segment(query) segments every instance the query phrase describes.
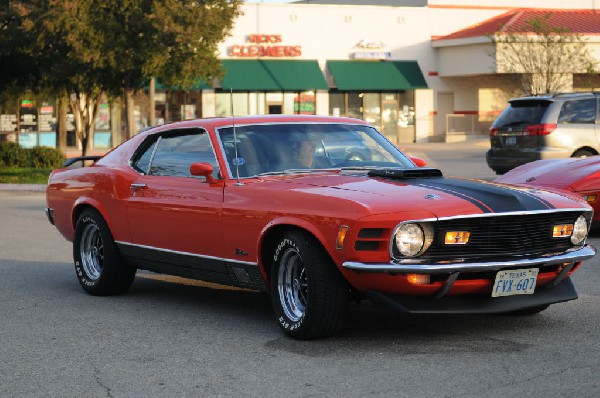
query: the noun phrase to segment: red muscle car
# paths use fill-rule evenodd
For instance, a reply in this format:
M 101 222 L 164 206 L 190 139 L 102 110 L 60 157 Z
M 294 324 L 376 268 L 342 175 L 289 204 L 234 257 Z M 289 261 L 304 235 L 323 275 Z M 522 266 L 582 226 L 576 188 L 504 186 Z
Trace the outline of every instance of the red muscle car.
M 569 276 L 596 251 L 585 243 L 593 209 L 576 195 L 462 179 L 445 178 L 438 169 L 417 166 L 369 124 L 355 119 L 313 116 L 260 116 L 183 121 L 142 131 L 88 167 L 55 170 L 50 176 L 47 192 L 47 217 L 72 244 L 76 275 L 83 289 L 94 296 L 122 293 L 130 287 L 137 269 L 145 270 L 270 292 L 277 321 L 286 334 L 299 340 L 330 336 L 342 326 L 348 298 L 365 297 L 377 304 L 408 313 L 538 313 L 552 304 L 578 298 Z
M 496 182 L 540 187 L 555 188 L 570 191 L 582 197 L 591 205 L 594 210 L 593 222 L 600 220 L 600 156 L 591 156 L 586 158 L 547 159 L 528 163 L 512 170 L 497 179 Z

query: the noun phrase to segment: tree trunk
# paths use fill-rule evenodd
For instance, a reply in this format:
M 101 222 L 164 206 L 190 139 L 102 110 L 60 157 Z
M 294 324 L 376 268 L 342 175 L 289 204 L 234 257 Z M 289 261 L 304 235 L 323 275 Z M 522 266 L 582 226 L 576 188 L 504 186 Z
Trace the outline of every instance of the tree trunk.
M 81 142 L 82 156 L 88 155 L 91 151 L 93 147 L 93 138 L 95 126 L 95 122 L 101 97 L 101 93 L 95 95 L 91 95 L 83 93 L 77 93 L 70 97 L 69 99 L 75 118 L 76 133 Z
M 62 154 L 67 155 L 67 127 L 68 99 L 65 97 L 59 97 L 57 103 L 58 107 L 57 112 L 57 128 L 56 144 L 57 148 Z
M 134 94 L 133 90 L 125 89 L 126 115 L 126 124 L 127 126 L 126 139 L 128 139 L 135 135 L 137 131 L 135 117 L 135 113 Z

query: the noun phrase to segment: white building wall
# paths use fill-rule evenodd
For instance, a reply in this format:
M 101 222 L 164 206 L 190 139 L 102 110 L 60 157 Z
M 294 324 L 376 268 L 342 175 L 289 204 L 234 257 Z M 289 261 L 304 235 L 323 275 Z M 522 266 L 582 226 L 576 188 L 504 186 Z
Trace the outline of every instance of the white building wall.
M 415 96 L 417 116 L 416 137 L 419 142 L 440 129 L 432 124 L 436 113 L 438 93 L 452 93 L 454 100 L 454 111 L 475 113 L 480 110 L 478 129 L 485 130 L 485 124 L 492 115 L 505 106 L 505 97 L 515 89 L 500 76 L 487 82 L 481 87 L 483 77 L 495 75 L 493 58 L 489 55 L 493 48 L 490 43 L 474 40 L 466 40 L 459 46 L 438 45 L 434 39 L 441 37 L 517 8 L 592 9 L 596 7 L 596 0 L 508 0 L 430 0 L 427 7 L 404 7 L 298 4 L 291 3 L 283 4 L 243 3 L 243 15 L 236 20 L 232 34 L 219 46 L 220 58 L 239 58 L 230 56 L 228 49 L 234 45 L 249 45 L 248 36 L 254 34 L 281 35 L 281 42 L 276 45 L 301 47 L 301 55 L 295 59 L 316 59 L 330 86 L 333 81 L 326 71 L 326 61 L 353 59 L 351 54 L 366 51 L 357 47 L 358 43 L 365 40 L 382 43 L 381 47 L 372 51 L 391 53 L 390 60 L 416 60 L 421 68 L 430 90 L 418 90 Z M 327 92 L 317 92 L 317 114 L 328 114 L 329 110 Z M 600 60 L 600 45 L 593 43 L 592 51 Z M 598 41 L 598 37 L 591 37 L 592 42 Z
M 455 47 L 444 47 L 438 49 L 438 56 L 439 66 L 438 71 L 440 76 L 462 76 L 488 74 L 495 74 L 495 60 L 494 56 L 495 46 L 491 41 L 488 43 L 474 44 Z

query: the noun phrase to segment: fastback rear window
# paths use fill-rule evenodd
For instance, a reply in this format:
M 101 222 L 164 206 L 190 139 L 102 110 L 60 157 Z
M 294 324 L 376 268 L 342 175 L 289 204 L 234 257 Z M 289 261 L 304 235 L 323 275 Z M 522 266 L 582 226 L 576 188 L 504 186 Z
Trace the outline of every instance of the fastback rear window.
M 505 109 L 492 125 L 495 127 L 515 126 L 527 124 L 539 124 L 546 110 L 551 102 L 542 100 L 528 100 L 514 101 L 510 103 L 509 107 Z

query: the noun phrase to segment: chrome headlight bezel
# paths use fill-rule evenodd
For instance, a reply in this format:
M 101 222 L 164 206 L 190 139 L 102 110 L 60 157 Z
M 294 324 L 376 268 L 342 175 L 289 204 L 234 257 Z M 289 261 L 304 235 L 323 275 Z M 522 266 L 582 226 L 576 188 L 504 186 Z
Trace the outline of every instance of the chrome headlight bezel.
M 429 247 L 433 241 L 433 228 L 429 223 L 417 222 L 405 222 L 399 224 L 395 229 L 391 241 L 391 254 L 392 258 L 413 258 L 422 255 Z
M 580 215 L 575 222 L 573 226 L 573 231 L 571 235 L 571 241 L 574 245 L 579 246 L 585 244 L 588 234 L 589 228 L 588 222 L 584 215 Z

